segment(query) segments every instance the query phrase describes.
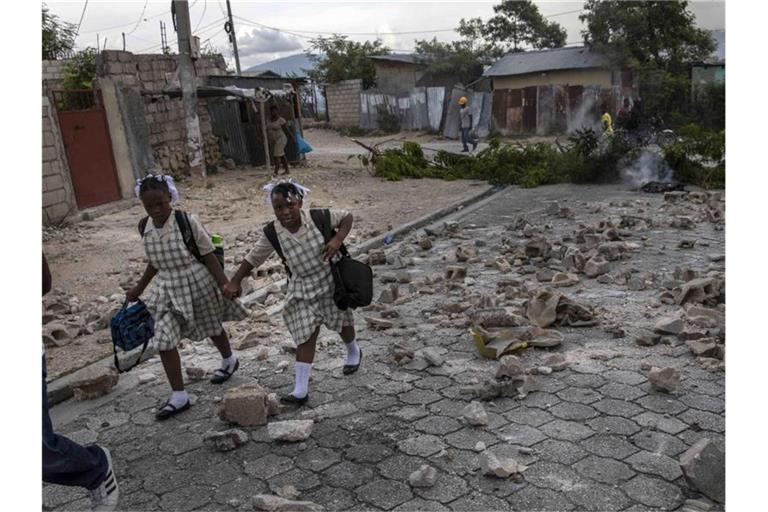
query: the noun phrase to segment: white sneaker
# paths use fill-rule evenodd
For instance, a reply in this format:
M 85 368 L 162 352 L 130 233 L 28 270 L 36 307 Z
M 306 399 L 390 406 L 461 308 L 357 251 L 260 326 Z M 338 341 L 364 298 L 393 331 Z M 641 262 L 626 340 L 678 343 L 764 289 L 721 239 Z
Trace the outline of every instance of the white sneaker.
M 108 466 L 106 476 L 100 485 L 89 492 L 91 498 L 92 510 L 98 512 L 106 512 L 113 511 L 117 505 L 119 497 L 119 490 L 116 478 L 114 475 L 110 451 L 107 448 L 99 447 L 104 451 L 107 458 Z

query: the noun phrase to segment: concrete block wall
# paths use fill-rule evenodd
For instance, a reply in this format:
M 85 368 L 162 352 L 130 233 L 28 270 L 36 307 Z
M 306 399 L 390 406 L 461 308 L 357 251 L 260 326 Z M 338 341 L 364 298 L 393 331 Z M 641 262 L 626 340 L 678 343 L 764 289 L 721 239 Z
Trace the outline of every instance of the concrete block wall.
M 67 61 L 65 60 L 42 60 L 42 76 L 43 94 L 47 94 L 47 92 L 60 86 L 63 81 L 64 75 L 64 67 Z
M 331 125 L 335 127 L 356 127 L 360 125 L 360 96 L 362 89 L 362 79 L 355 79 L 340 82 L 335 84 L 328 84 L 326 88 L 327 106 L 329 118 Z
M 43 212 L 43 225 L 57 224 L 64 220 L 69 213 L 76 210 L 76 204 L 67 161 L 54 108 L 47 97 L 43 95 L 42 100 L 42 190 Z

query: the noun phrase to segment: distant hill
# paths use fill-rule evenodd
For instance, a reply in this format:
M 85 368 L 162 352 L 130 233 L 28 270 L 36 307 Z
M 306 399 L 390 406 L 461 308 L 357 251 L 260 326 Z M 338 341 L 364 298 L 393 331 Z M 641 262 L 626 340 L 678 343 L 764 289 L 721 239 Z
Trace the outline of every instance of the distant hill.
M 306 54 L 300 53 L 253 66 L 245 70 L 248 72 L 272 71 L 284 77 L 292 76 L 301 77 L 306 77 L 306 70 L 314 69 L 314 62 L 310 60 Z

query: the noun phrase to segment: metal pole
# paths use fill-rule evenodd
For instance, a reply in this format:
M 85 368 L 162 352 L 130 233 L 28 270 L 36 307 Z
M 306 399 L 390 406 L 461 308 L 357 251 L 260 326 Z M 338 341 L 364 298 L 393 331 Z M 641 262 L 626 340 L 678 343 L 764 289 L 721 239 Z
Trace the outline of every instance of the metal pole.
M 123 51 L 127 50 L 126 49 L 125 33 L 123 31 L 122 33 Z
M 241 69 L 236 38 L 236 34 L 231 11 L 230 1 L 226 0 L 226 3 L 229 21 L 230 29 L 231 30 L 230 34 L 231 40 L 233 47 L 233 52 L 235 60 L 236 68 L 237 75 L 241 75 Z
M 267 133 L 265 110 L 266 106 L 266 100 L 265 96 L 261 91 L 257 91 L 256 96 L 259 103 L 259 112 L 262 130 L 266 169 L 269 173 L 271 166 L 271 162 L 269 150 L 269 145 Z
M 202 140 L 197 112 L 197 105 L 196 76 L 191 57 L 191 28 L 188 2 L 184 0 L 174 0 L 173 4 L 175 12 L 178 37 L 179 54 L 177 58 L 179 77 L 182 93 L 182 100 L 185 117 L 187 151 L 191 176 L 200 176 L 204 183 L 206 176 L 202 150 Z

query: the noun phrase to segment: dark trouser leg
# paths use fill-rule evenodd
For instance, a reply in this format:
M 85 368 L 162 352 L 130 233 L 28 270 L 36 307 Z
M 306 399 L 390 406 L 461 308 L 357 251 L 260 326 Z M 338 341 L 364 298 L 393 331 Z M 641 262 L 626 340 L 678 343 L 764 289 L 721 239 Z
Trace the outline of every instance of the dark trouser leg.
M 229 358 L 232 354 L 231 346 L 227 335 L 225 330 L 222 330 L 222 333 L 216 336 L 211 336 L 212 341 L 220 353 L 221 357 L 225 359 Z
M 96 488 L 105 477 L 108 467 L 106 456 L 103 450 L 95 445 L 84 447 L 65 437 L 57 434 L 53 430 L 52 423 L 50 418 L 47 397 L 46 372 L 45 358 L 43 357 L 42 403 L 43 451 L 42 470 L 44 482 L 68 486 L 79 486 L 90 490 Z
M 177 349 L 176 348 L 166 351 L 159 351 L 163 366 L 170 385 L 173 391 L 184 391 L 184 386 L 181 368 L 180 356 Z
M 469 129 L 467 128 L 460 128 L 461 137 L 461 141 L 463 146 L 463 149 L 468 151 L 468 145 L 467 145 L 469 137 Z
M 287 158 L 287 156 L 283 156 L 282 159 L 285 171 L 285 174 L 289 174 L 290 173 L 289 166 Z

